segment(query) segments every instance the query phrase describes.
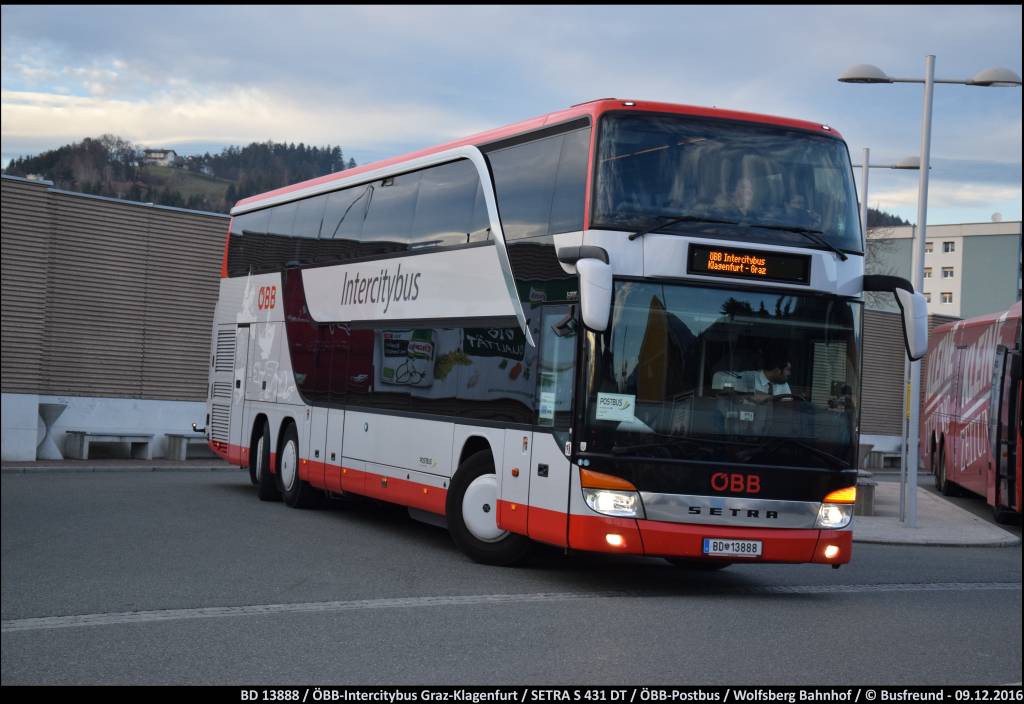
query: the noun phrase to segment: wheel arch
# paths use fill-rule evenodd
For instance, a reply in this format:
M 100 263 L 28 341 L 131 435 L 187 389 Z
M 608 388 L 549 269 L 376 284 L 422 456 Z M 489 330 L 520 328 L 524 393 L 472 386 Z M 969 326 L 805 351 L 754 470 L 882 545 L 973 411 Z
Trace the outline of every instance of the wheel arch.
M 459 457 L 456 469 L 464 464 L 467 459 L 480 452 L 487 452 L 491 456 L 493 464 L 494 452 L 488 438 L 480 435 L 471 435 L 465 440 L 461 451 Z
M 296 421 L 290 416 L 285 416 L 282 420 L 278 429 L 276 439 L 274 445 L 276 453 L 279 456 L 283 448 L 284 437 L 290 425 L 296 427 L 296 433 L 298 437 L 298 427 Z M 299 449 L 301 453 L 301 445 L 299 445 Z

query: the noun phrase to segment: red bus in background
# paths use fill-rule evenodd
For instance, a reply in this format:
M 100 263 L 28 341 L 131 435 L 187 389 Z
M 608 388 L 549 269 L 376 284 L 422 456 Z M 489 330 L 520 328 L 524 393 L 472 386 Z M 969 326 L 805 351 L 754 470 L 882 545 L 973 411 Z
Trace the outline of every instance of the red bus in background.
M 928 453 L 924 460 L 935 474 L 937 485 L 943 494 L 951 495 L 963 489 L 985 497 L 998 522 L 1019 521 L 1021 509 L 1021 304 L 1020 300 L 1006 311 L 946 324 L 930 332 L 927 383 L 922 415 L 922 450 Z

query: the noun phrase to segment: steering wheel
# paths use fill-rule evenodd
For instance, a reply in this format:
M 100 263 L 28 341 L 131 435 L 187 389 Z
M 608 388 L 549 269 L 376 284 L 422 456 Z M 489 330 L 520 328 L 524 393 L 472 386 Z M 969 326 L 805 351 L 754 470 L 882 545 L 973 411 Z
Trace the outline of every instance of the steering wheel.
M 806 402 L 807 399 L 799 395 L 791 393 L 786 394 L 780 394 L 772 396 L 765 394 L 764 398 L 753 401 L 758 404 L 763 404 L 769 401 L 775 402 L 779 401 L 786 402 L 797 401 Z
M 773 401 L 791 401 L 795 400 L 797 401 L 806 402 L 808 399 L 796 394 L 791 393 L 787 394 L 782 394 L 772 397 Z

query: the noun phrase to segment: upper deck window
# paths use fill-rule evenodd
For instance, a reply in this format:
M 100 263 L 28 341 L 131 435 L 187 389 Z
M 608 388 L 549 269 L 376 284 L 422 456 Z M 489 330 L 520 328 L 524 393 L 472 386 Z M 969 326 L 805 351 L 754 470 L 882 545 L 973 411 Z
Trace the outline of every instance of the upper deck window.
M 658 225 L 659 220 L 688 215 L 688 220 L 671 225 L 666 231 L 690 234 L 694 236 L 800 246 L 815 246 L 792 229 L 816 230 L 840 249 L 862 254 L 863 246 L 849 156 L 845 144 L 836 138 L 783 127 L 688 116 L 635 113 L 613 113 L 605 116 L 600 126 L 592 227 L 633 231 Z
M 591 130 L 587 128 L 563 133 L 489 151 L 488 156 L 493 172 L 500 216 L 505 237 L 510 240 L 582 230 L 585 194 L 586 168 Z

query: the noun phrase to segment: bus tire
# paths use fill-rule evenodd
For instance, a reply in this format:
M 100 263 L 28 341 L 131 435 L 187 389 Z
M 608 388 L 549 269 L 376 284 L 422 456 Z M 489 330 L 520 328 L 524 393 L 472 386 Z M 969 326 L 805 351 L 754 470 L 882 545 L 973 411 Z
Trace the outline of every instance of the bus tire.
M 261 476 L 269 467 L 269 432 L 266 421 L 264 418 L 258 427 L 254 428 L 250 444 L 249 461 L 249 472 L 250 480 L 253 486 L 259 486 Z
M 277 455 L 278 465 L 278 471 L 277 475 L 282 498 L 287 505 L 294 508 L 310 508 L 316 506 L 318 498 L 314 489 L 299 476 L 299 468 L 301 461 L 299 451 L 298 435 L 294 424 L 289 421 L 283 434 L 280 449 Z
M 707 572 L 720 570 L 730 566 L 732 563 L 727 561 L 711 560 L 705 560 L 689 558 L 666 557 L 665 560 L 674 566 L 678 568 L 694 571 L 707 571 Z
M 281 497 L 276 478 L 270 471 L 271 467 L 269 458 L 270 438 L 269 426 L 265 418 L 262 423 L 262 427 L 259 432 L 263 440 L 264 454 L 267 462 L 262 466 L 258 476 L 257 485 L 257 496 L 262 501 L 280 501 Z M 257 440 L 257 447 L 259 443 Z
M 497 479 L 490 451 L 480 451 L 467 458 L 458 468 L 449 486 L 446 501 L 446 516 L 450 534 L 455 544 L 475 562 L 491 565 L 506 566 L 522 561 L 531 551 L 532 542 L 524 536 L 499 529 L 496 524 L 497 506 Z
M 945 459 L 944 444 L 940 446 L 938 460 L 938 464 L 936 476 L 936 481 L 937 487 L 941 494 L 948 497 L 957 496 L 959 493 L 953 483 L 948 480 Z
M 1021 514 L 1011 509 L 996 505 L 992 507 L 993 518 L 997 523 L 1004 524 L 1012 524 L 1019 525 L 1021 522 Z

